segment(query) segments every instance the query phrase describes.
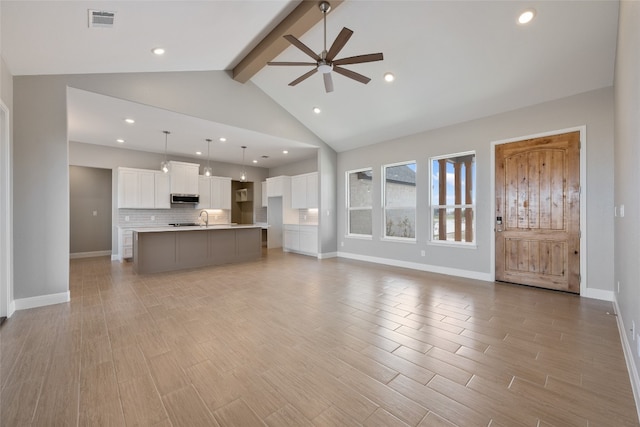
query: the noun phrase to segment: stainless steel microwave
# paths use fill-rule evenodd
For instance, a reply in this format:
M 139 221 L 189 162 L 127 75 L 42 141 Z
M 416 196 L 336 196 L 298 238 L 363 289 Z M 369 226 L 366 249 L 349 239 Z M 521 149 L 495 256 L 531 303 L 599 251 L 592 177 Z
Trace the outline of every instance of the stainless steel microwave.
M 171 196 L 170 202 L 173 204 L 195 204 L 199 203 L 199 195 L 195 194 L 171 194 L 170 198 Z

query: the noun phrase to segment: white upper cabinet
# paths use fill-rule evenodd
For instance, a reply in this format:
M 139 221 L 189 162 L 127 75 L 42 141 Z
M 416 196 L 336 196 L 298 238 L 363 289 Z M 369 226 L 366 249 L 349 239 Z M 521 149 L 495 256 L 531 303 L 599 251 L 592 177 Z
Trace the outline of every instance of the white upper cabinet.
M 211 177 L 211 209 L 218 209 L 231 210 L 231 178 L 221 177 Z
M 198 208 L 203 209 L 207 209 L 211 208 L 211 177 L 205 176 L 199 176 L 199 190 L 198 188 L 199 199 Z
M 184 162 L 170 161 L 170 173 L 171 179 L 170 186 L 172 194 L 198 194 L 199 180 L 199 164 L 186 163 Z
M 168 177 L 157 171 L 140 169 L 126 168 L 118 168 L 118 208 L 154 209 L 155 208 L 170 208 L 169 199 L 169 182 Z
M 261 183 L 261 206 L 263 207 L 267 207 L 268 205 L 267 185 L 267 183 L 268 182 L 264 181 L 262 182 Z
M 280 197 L 284 196 L 285 190 L 285 185 L 289 185 L 289 178 L 291 177 L 285 176 L 280 176 L 276 177 L 267 178 L 266 183 L 267 181 L 267 197 Z
M 169 175 L 159 171 L 154 172 L 155 178 L 155 209 L 171 209 L 170 198 L 170 177 Z
M 138 175 L 139 189 L 139 196 L 138 194 L 139 202 L 139 208 L 155 208 L 155 175 L 154 171 L 139 171 Z
M 198 207 L 201 209 L 218 209 L 231 210 L 231 178 L 225 177 L 213 177 L 199 176 L 199 200 Z
M 291 207 L 294 209 L 309 209 L 318 208 L 318 175 L 316 171 L 312 173 L 304 174 L 291 177 Z

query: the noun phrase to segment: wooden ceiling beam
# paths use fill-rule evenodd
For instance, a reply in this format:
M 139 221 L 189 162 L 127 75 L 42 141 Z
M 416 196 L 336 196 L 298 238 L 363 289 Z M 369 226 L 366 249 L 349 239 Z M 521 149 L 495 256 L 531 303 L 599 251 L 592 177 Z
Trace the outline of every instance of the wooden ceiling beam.
M 314 1 L 304 0 L 286 17 L 252 50 L 233 68 L 233 79 L 241 83 L 245 83 L 249 80 L 269 62 L 273 60 L 288 47 L 291 45 L 283 36 L 289 34 L 299 38 L 315 25 L 322 20 L 322 13 L 319 8 L 319 1 Z M 330 0 L 332 11 L 345 0 Z

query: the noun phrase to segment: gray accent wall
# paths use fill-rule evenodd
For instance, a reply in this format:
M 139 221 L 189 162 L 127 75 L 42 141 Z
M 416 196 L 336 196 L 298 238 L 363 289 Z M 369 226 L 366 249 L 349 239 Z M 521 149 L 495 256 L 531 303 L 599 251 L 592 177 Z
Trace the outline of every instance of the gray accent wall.
M 586 159 L 587 193 L 582 192 L 586 199 L 586 218 L 587 258 L 588 287 L 611 292 L 613 288 L 613 219 L 611 214 L 613 203 L 613 88 L 609 87 L 477 120 L 446 127 L 338 154 L 338 234 L 340 254 L 353 257 L 369 257 L 447 269 L 475 277 L 491 277 L 491 240 L 493 236 L 493 222 L 491 192 L 492 142 L 566 129 L 586 125 Z M 477 248 L 466 248 L 428 244 L 429 226 L 429 157 L 472 151 L 476 152 L 476 189 L 477 193 L 476 232 Z M 414 244 L 382 240 L 381 169 L 383 165 L 411 160 L 417 161 L 417 240 Z M 345 171 L 373 167 L 373 238 L 370 240 L 346 237 Z M 423 249 L 426 256 L 420 256 Z
M 70 253 L 74 254 L 96 252 L 111 251 L 112 247 L 112 169 L 105 169 L 75 166 L 69 166 L 70 216 Z
M 640 210 L 640 170 L 639 166 L 640 162 L 640 1 L 622 1 L 620 5 L 616 63 L 615 70 L 615 196 L 614 203 L 619 213 L 621 204 L 625 209 L 625 217 L 615 217 L 615 297 L 619 310 L 618 314 L 623 326 L 621 330 L 624 334 L 635 369 L 629 369 L 635 376 L 635 388 L 636 402 L 640 408 L 640 393 L 637 374 L 640 370 L 640 334 L 640 227 L 637 217 Z M 632 336 L 631 327 L 634 322 L 636 326 L 636 338 Z M 609 216 L 613 216 L 613 206 L 607 205 Z
M 320 152 L 336 153 L 252 83 L 241 84 L 232 80 L 228 72 L 204 72 L 140 73 L 44 76 L 19 76 L 14 78 L 14 235 L 19 236 L 14 245 L 14 298 L 18 299 L 64 293 L 68 291 L 69 271 L 69 150 L 67 136 L 66 92 L 68 86 L 166 109 L 176 112 L 311 144 L 319 147 Z M 46 208 L 47 222 L 42 220 Z M 336 230 L 326 230 L 334 235 Z

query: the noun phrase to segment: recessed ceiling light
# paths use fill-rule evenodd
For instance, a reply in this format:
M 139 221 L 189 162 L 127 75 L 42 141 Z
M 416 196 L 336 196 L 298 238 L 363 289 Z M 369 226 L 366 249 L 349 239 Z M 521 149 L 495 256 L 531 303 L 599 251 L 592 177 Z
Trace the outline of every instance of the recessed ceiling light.
M 321 109 L 319 107 L 315 107 L 314 106 L 313 111 L 315 114 L 319 114 L 321 113 Z
M 522 25 L 530 23 L 534 18 L 536 15 L 536 13 L 534 9 L 527 9 L 520 14 L 518 18 L 518 23 Z
M 258 160 L 253 159 L 255 160 L 251 161 L 255 164 L 256 163 L 258 163 Z
M 159 56 L 164 54 L 165 53 L 165 49 L 160 47 L 155 47 L 157 48 L 152 49 L 152 53 Z
M 283 154 L 288 154 L 289 153 L 288 150 L 283 150 Z
M 219 140 L 221 142 L 225 142 L 228 140 L 224 137 L 220 137 Z
M 387 82 L 392 82 L 396 79 L 395 78 L 394 74 L 388 72 L 384 74 L 384 80 Z
M 129 124 L 134 124 L 135 122 L 135 120 L 131 118 L 125 118 L 124 121 Z
M 120 139 L 116 139 L 116 142 L 121 143 L 119 144 L 123 144 L 125 141 L 124 139 L 118 138 Z
M 202 156 L 202 152 L 201 151 L 197 151 L 195 154 L 200 156 L 201 154 Z

